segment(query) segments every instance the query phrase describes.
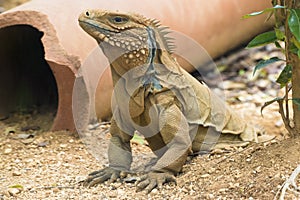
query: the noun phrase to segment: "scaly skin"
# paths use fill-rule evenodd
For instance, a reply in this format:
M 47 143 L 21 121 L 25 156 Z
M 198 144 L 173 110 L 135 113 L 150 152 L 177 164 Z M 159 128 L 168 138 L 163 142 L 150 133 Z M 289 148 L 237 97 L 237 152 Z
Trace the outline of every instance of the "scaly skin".
M 233 112 L 203 84 L 199 82 L 181 68 L 172 56 L 171 52 L 173 47 L 166 35 L 165 28 L 160 26 L 158 21 L 145 18 L 141 15 L 97 10 L 87 10 L 79 16 L 79 25 L 90 35 L 96 39 L 110 63 L 114 85 L 113 116 L 110 131 L 112 135 L 108 151 L 109 167 L 92 173 L 86 181 L 86 185 L 91 186 L 108 180 L 112 182 L 123 177 L 120 175 L 129 171 L 131 166 L 132 158 L 130 143 L 134 131 L 137 130 L 144 135 L 151 149 L 157 155 L 157 160 L 152 166 L 150 171 L 141 177 L 137 184 L 137 191 L 144 190 L 149 192 L 156 187 L 161 188 L 164 183 L 176 181 L 175 176 L 182 168 L 189 154 L 201 151 L 208 151 L 222 143 L 230 143 L 240 145 L 253 141 L 257 141 L 256 131 Z

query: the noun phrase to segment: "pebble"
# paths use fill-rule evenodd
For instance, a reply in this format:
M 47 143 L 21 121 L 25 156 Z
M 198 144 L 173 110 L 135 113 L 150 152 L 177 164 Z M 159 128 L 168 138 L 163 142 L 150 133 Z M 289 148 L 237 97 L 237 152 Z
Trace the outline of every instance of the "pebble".
M 75 179 L 76 183 L 78 183 L 83 181 L 88 177 L 84 176 L 76 176 Z
M 10 154 L 12 151 L 12 149 L 10 148 L 8 148 L 4 150 L 4 154 Z
M 66 148 L 67 146 L 67 144 L 60 144 L 61 149 L 62 148 Z
M 199 177 L 203 178 L 206 178 L 210 176 L 210 174 L 204 174 Z
M 19 139 L 28 139 L 30 137 L 34 137 L 34 135 L 30 134 L 18 134 L 17 137 Z
M 215 199 L 215 198 L 213 194 L 209 194 L 206 196 L 210 199 Z
M 10 188 L 9 187 L 8 192 L 11 196 L 15 196 L 22 191 L 19 190 L 21 189 L 15 188 Z
M 11 175 L 16 176 L 20 176 L 22 173 L 19 171 L 15 171 L 11 173 L 13 174 Z
M 212 153 L 215 154 L 220 154 L 224 153 L 224 151 L 220 149 L 215 149 L 215 151 L 214 149 Z
M 225 193 L 227 190 L 227 188 L 222 188 L 218 190 L 218 192 L 223 193 Z
M 283 121 L 281 119 L 277 121 L 276 120 L 275 125 L 277 127 L 281 127 L 283 125 Z
M 111 183 L 111 186 L 116 189 L 120 187 L 122 184 L 123 183 L 117 182 L 113 183 Z

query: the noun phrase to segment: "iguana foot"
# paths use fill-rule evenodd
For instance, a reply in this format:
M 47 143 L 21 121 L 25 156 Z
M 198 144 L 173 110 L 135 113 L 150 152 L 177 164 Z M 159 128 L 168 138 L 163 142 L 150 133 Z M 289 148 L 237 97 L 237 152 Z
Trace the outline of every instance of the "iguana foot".
M 118 170 L 108 167 L 105 168 L 97 171 L 95 171 L 89 174 L 88 178 L 84 181 L 83 185 L 87 187 L 91 187 L 97 184 L 102 183 L 108 180 L 111 183 L 117 181 L 118 178 L 121 178 L 126 176 L 125 172 L 120 172 L 122 171 Z
M 166 183 L 171 182 L 175 182 L 176 184 L 176 179 L 174 175 L 170 173 L 162 172 L 149 172 L 149 173 L 144 175 L 136 182 L 137 186 L 137 192 L 144 190 L 148 193 L 149 193 L 155 188 L 161 189 L 163 184 Z

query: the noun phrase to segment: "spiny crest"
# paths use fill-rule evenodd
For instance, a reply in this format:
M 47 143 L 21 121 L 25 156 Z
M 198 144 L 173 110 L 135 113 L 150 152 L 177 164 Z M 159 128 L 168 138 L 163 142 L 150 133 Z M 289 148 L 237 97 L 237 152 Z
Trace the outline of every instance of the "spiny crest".
M 159 35 L 163 42 L 165 47 L 168 52 L 173 53 L 176 47 L 174 43 L 174 38 L 170 37 L 167 37 L 168 34 L 171 33 L 171 32 L 169 28 L 170 27 L 162 26 L 159 20 L 155 19 L 149 19 L 152 26 L 156 29 L 159 34 Z
M 139 20 L 139 23 L 141 23 L 147 26 L 153 27 L 158 32 L 159 36 L 163 42 L 166 49 L 169 53 L 173 53 L 176 47 L 174 44 L 174 39 L 166 36 L 171 32 L 169 28 L 170 27 L 162 26 L 159 20 L 155 19 L 145 18 L 147 17 L 137 14 L 135 14 L 135 18 Z

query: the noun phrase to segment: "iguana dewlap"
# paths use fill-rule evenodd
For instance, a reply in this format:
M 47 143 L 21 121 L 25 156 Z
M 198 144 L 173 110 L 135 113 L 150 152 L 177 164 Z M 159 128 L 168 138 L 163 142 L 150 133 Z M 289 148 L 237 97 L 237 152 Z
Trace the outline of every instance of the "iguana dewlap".
M 206 85 L 199 82 L 179 66 L 171 53 L 172 47 L 166 35 L 165 28 L 160 26 L 156 20 L 148 19 L 140 15 L 97 10 L 90 10 L 81 14 L 79 18 L 79 24 L 86 32 L 96 39 L 110 63 L 114 85 L 113 110 L 113 116 L 110 131 L 112 135 L 108 151 L 109 161 L 109 167 L 92 173 L 86 182 L 90 186 L 109 179 L 113 182 L 122 175 L 121 171 L 129 171 L 132 160 L 130 142 L 136 129 L 143 134 L 148 142 L 150 147 L 157 157 L 157 161 L 152 167 L 150 172 L 141 178 L 138 188 L 150 191 L 156 186 L 160 187 L 165 182 L 174 181 L 174 177 L 181 169 L 187 158 L 188 154 L 209 150 L 224 142 L 239 145 L 257 141 L 257 135 L 254 128 L 250 126 L 235 113 L 225 106 L 224 102 L 213 93 Z

